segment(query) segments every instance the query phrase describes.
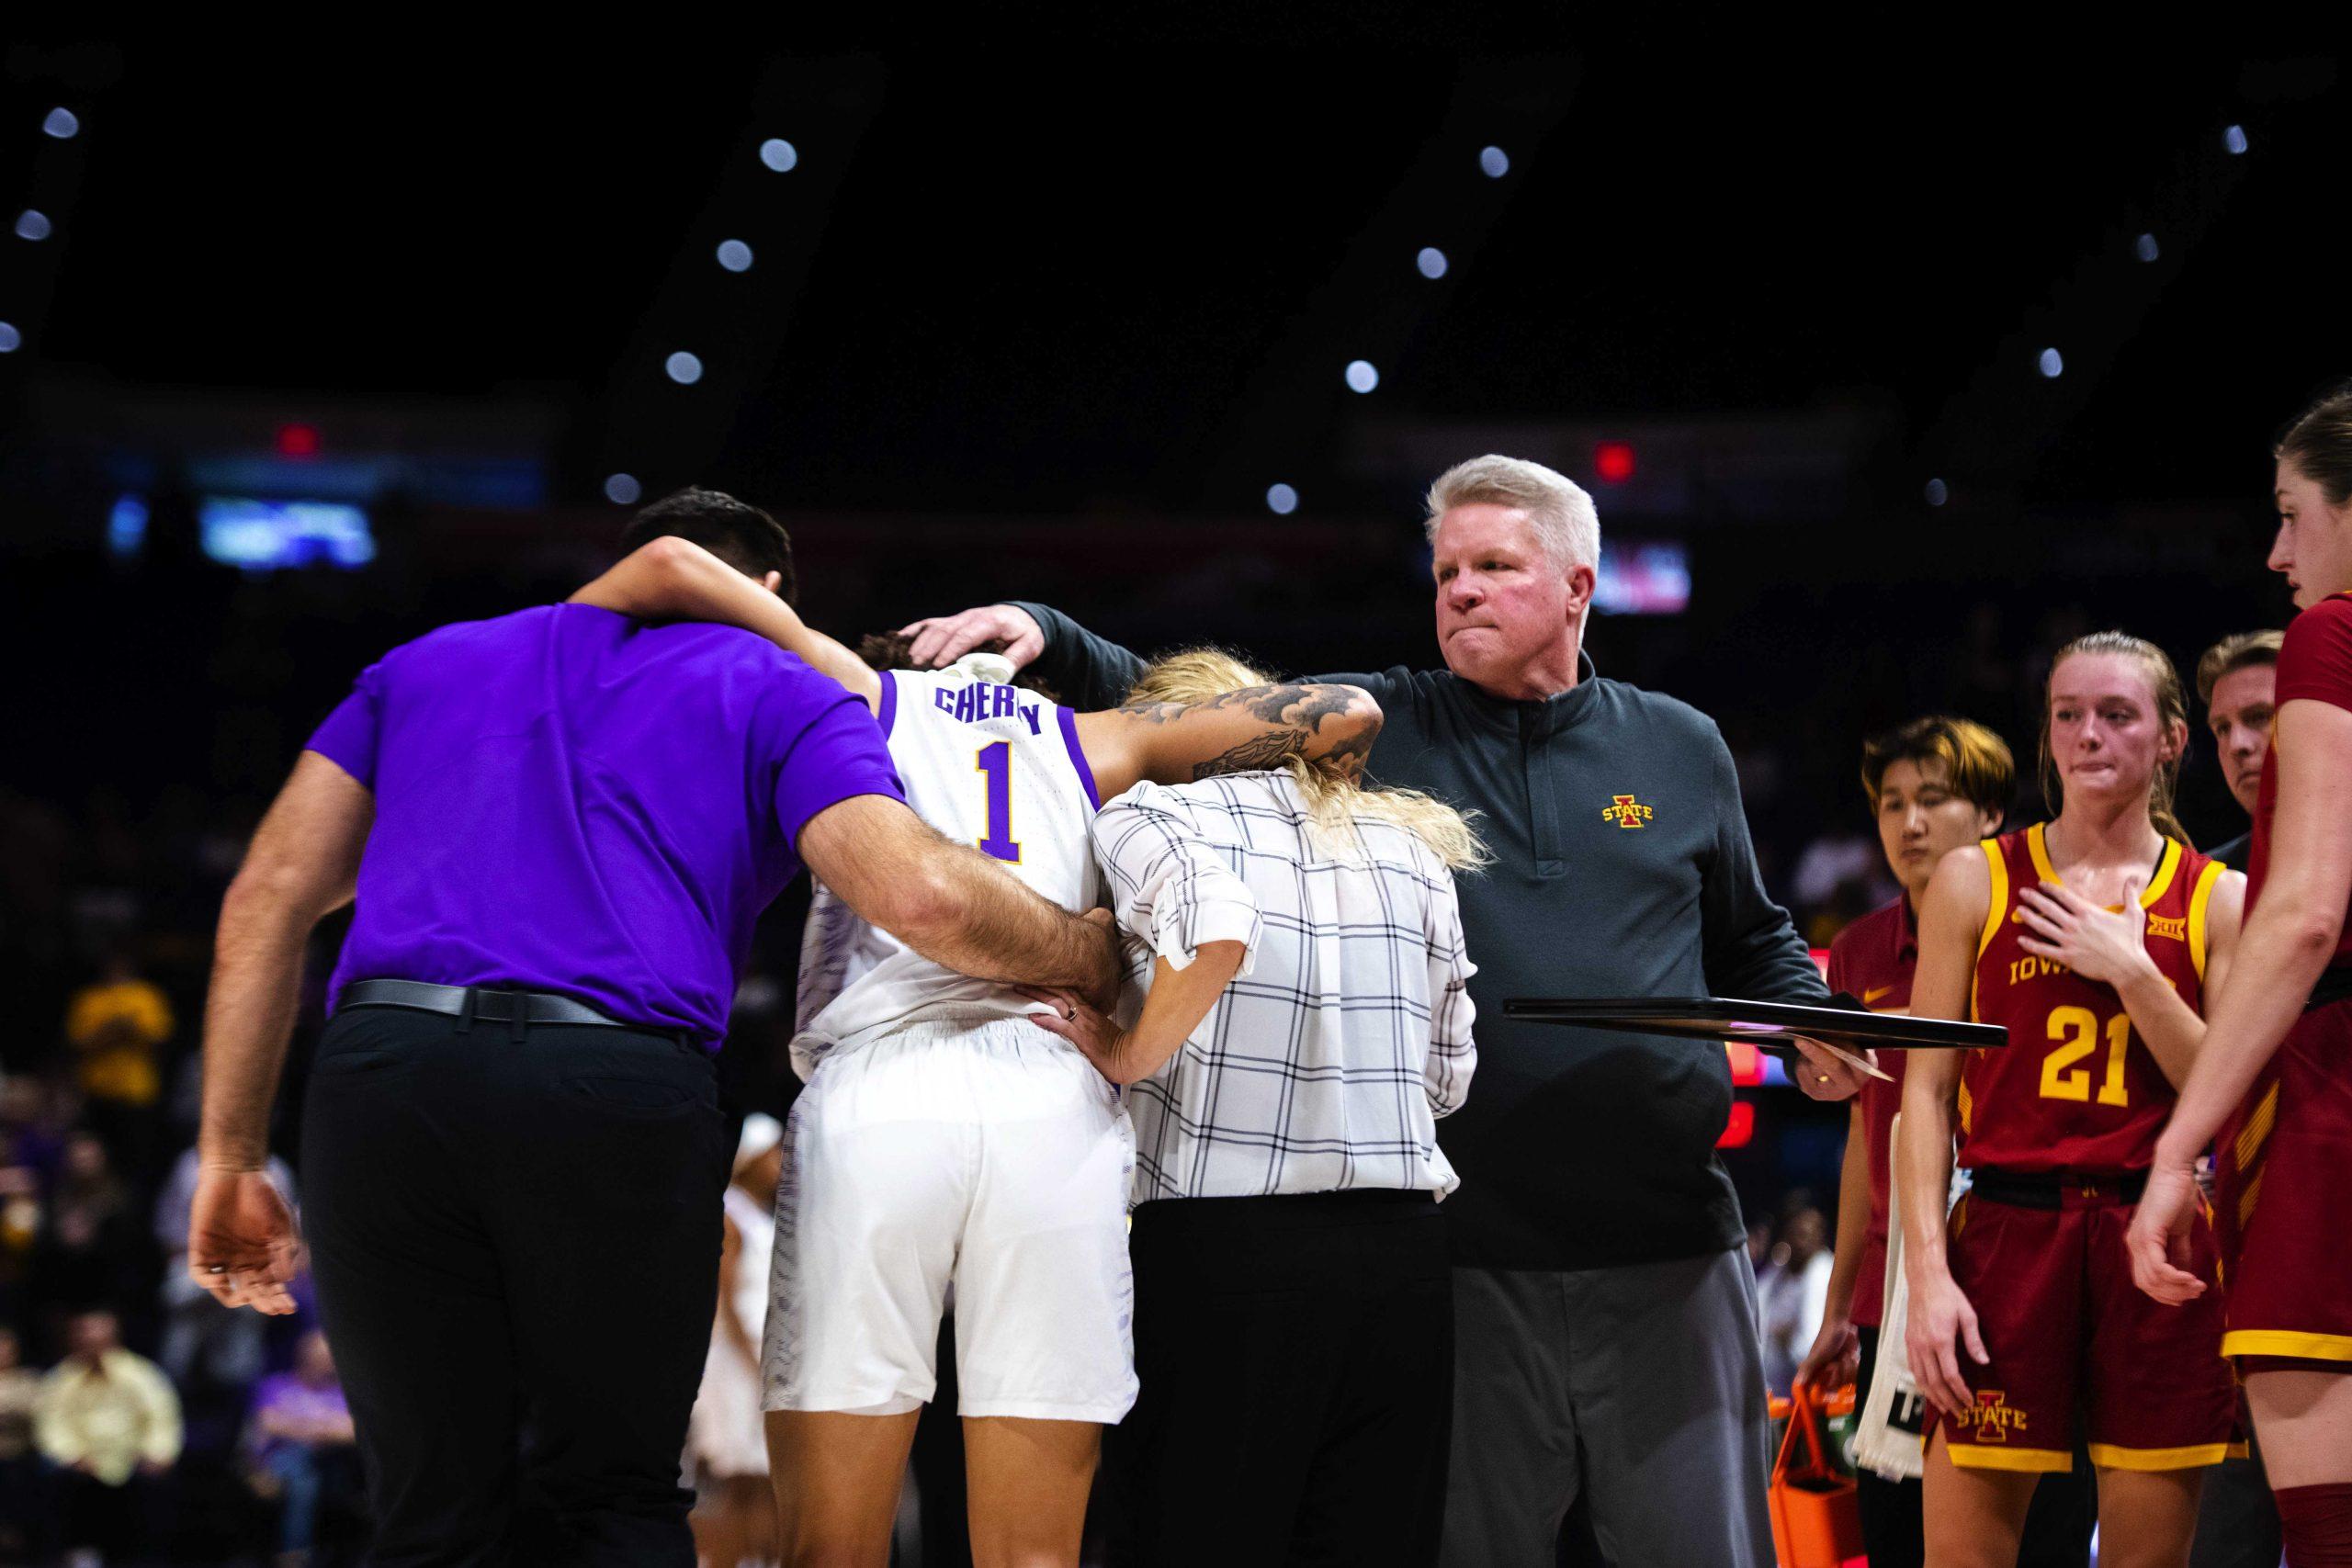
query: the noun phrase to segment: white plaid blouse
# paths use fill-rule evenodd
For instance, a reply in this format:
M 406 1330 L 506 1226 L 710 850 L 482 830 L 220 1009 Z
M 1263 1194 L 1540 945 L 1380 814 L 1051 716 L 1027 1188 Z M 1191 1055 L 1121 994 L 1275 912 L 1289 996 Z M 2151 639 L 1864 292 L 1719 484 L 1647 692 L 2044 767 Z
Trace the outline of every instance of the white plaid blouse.
M 1385 1188 L 1450 1193 L 1459 1181 L 1436 1142 L 1434 1120 L 1460 1107 L 1476 1066 L 1466 957 L 1452 873 L 1418 838 L 1385 821 L 1364 820 L 1351 843 L 1314 833 L 1306 804 L 1286 773 L 1253 772 L 1170 788 L 1143 783 L 1100 811 L 1091 831 L 1121 927 L 1144 945 L 1136 961 L 1137 987 L 1147 989 L 1155 955 L 1183 967 L 1204 942 L 1241 940 L 1250 945 L 1242 969 L 1213 1010 L 1161 1071 L 1129 1090 L 1138 1153 L 1131 1201 Z

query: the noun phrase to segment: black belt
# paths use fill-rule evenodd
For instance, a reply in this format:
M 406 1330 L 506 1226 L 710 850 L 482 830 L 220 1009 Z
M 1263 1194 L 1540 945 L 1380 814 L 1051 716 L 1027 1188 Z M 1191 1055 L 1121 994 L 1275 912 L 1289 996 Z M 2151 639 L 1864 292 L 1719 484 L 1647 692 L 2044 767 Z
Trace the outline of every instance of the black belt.
M 2064 1172 L 2020 1172 L 1982 1168 L 1973 1170 L 1970 1195 L 1984 1201 L 2022 1207 L 2049 1210 L 2134 1204 L 2144 1190 L 2147 1176 L 2144 1171 L 2119 1175 Z
M 658 1034 L 671 1034 L 678 1032 L 624 1022 L 568 997 L 549 993 L 461 987 L 394 979 L 371 979 L 351 983 L 341 994 L 340 1006 L 388 1006 L 429 1011 L 466 1020 L 480 1019 L 498 1021 L 612 1027 Z
M 2314 984 L 2305 1006 L 2305 1011 L 2314 1010 L 2352 998 L 2352 964 L 2327 968 Z

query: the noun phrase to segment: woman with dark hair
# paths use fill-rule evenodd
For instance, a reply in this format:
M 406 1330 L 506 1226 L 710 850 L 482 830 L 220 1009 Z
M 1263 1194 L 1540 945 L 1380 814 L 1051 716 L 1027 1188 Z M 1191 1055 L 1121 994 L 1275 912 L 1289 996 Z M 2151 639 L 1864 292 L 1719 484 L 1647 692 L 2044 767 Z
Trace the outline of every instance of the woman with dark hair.
M 2182 1267 L 2182 1235 L 2197 1224 L 2192 1162 L 2210 1146 L 2215 1148 L 2221 1237 L 2231 1266 L 2224 1354 L 2236 1359 L 2277 1498 L 2288 1558 L 2299 1568 L 2352 1564 L 2352 388 L 2322 399 L 2293 423 L 2276 447 L 2275 494 L 2281 520 L 2267 564 L 2288 578 L 2300 611 L 2279 649 L 2272 738 L 2256 812 L 2243 962 L 2209 1019 L 2208 1042 L 2154 1149 L 2147 1190 L 2128 1235 L 2134 1278 L 2152 1297 L 2186 1307 L 2211 1294 L 2204 1280 Z
M 2098 1480 L 2103 1562 L 2112 1568 L 2179 1568 L 2192 1539 L 2203 1470 L 2225 1457 L 2235 1405 L 2214 1303 L 2181 1311 L 2157 1306 L 2132 1286 L 2120 1241 L 2165 1117 L 2201 1042 L 2204 987 L 2222 986 L 2235 949 L 2244 879 L 2187 847 L 2168 807 L 2188 734 L 2186 692 L 2169 660 L 2151 643 L 2103 631 L 2062 648 L 2049 675 L 2041 751 L 2046 795 L 2060 802 L 2054 819 L 1951 852 L 1932 874 L 1922 906 L 1913 1012 L 2006 1025 L 2008 1046 L 1967 1054 L 1925 1052 L 1907 1065 L 1898 1141 L 1910 1371 L 1932 1407 L 1922 1495 L 1928 1562 L 1935 1568 L 2007 1568 L 2018 1560 L 2021 1528 L 2041 1472 L 2071 1472 L 2078 1412 Z M 2215 1275 L 2211 1231 L 2199 1224 L 2185 1255 L 2204 1280 Z M 1959 1163 L 1973 1186 L 1946 1217 L 1956 1113 Z

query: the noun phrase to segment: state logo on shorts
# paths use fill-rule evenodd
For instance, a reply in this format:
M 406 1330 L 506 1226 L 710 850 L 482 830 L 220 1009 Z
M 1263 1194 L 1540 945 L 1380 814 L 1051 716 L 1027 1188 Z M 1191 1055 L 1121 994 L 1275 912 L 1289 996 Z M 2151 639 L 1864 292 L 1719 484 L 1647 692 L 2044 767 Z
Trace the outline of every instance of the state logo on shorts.
M 2022 1434 L 2028 1430 L 2029 1419 L 2026 1411 L 2007 1404 L 2004 1391 L 1984 1390 L 1976 1393 L 1974 1404 L 1962 1419 L 1973 1428 L 1970 1440 L 1979 1444 L 2007 1444 L 2012 1431 Z
M 1612 795 L 1612 804 L 1601 811 L 1604 820 L 1613 821 L 1621 829 L 1637 829 L 1646 827 L 1655 816 L 1653 807 L 1641 804 L 1633 794 L 1617 794 Z

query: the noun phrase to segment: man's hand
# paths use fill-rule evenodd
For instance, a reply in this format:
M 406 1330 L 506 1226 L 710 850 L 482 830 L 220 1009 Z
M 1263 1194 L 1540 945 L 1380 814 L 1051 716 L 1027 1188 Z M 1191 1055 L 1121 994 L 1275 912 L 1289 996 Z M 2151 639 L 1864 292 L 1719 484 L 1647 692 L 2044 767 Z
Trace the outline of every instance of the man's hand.
M 2062 963 L 2085 978 L 2118 987 L 2153 964 L 2144 946 L 2145 912 L 2139 902 L 2140 879 L 2127 883 L 2123 910 L 2118 913 L 2093 904 L 2075 891 L 2053 883 L 2023 889 L 2019 895 L 2020 947 L 2030 954 Z
M 1855 1382 L 1859 1368 L 1859 1336 L 1849 1320 L 1840 1314 L 1826 1314 L 1815 1339 L 1796 1371 L 1794 1382 L 1827 1390 L 1840 1388 Z
M 287 1287 L 301 1266 L 301 1247 L 291 1213 L 282 1193 L 264 1171 L 208 1169 L 200 1171 L 190 1215 L 188 1269 L 193 1280 L 227 1306 L 247 1305 L 269 1316 L 292 1314 L 296 1306 Z
M 2193 1168 L 2167 1158 L 2161 1145 L 2126 1235 L 2126 1247 L 2135 1283 L 2149 1296 L 2168 1305 L 2180 1305 L 2204 1293 L 2207 1285 L 2188 1270 L 2190 1225 L 2198 1196 Z
M 1946 1415 L 1957 1416 L 1974 1404 L 1973 1395 L 1960 1370 L 1955 1343 L 1963 1339 L 1970 1356 L 1981 1366 L 1990 1362 L 1983 1344 L 1974 1309 L 1948 1273 L 1927 1290 L 1914 1289 L 1907 1312 L 1905 1348 L 1911 1375 L 1931 1404 Z
M 1004 643 L 1003 655 L 1018 672 L 1044 652 L 1044 633 L 1029 614 L 1004 604 L 972 608 L 950 616 L 923 618 L 900 628 L 900 635 L 914 637 L 909 655 L 916 668 L 943 668 L 984 643 L 1000 640 Z
M 1799 1059 L 1788 1066 L 1791 1077 L 1807 1096 L 1822 1101 L 1840 1101 L 1853 1097 L 1876 1069 L 1875 1053 L 1864 1051 L 1857 1056 L 1801 1036 L 1794 1041 Z M 1857 1061 L 1868 1063 L 1869 1072 L 1856 1066 Z

